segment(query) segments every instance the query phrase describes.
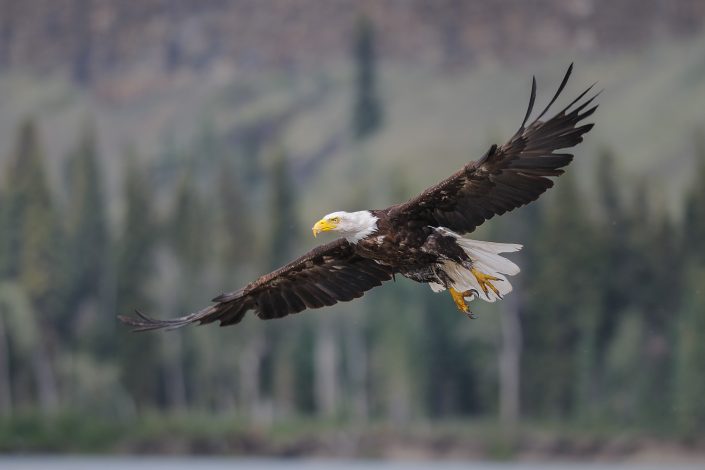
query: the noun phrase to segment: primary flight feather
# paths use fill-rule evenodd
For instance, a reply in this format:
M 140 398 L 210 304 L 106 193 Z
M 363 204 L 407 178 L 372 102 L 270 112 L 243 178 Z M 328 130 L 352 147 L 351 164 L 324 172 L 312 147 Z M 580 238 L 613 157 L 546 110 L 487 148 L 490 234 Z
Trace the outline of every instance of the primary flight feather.
M 164 320 L 153 319 L 138 312 L 136 317 L 119 316 L 120 320 L 138 331 L 178 328 L 192 323 L 206 324 L 218 321 L 221 326 L 236 324 L 251 310 L 261 319 L 278 318 L 310 308 L 319 308 L 354 299 L 398 274 L 428 285 L 436 292 L 448 290 L 459 310 L 471 317 L 468 301 L 479 298 L 492 303 L 513 290 L 507 277 L 519 273 L 519 266 L 499 254 L 521 250 L 521 245 L 472 240 L 462 236 L 473 231 L 486 220 L 532 202 L 554 184 L 550 177 L 560 176 L 573 158 L 572 154 L 558 151 L 576 146 L 594 125 L 581 123 L 598 108 L 593 102 L 597 94 L 586 99 L 591 87 L 584 91 L 567 106 L 546 120 L 542 120 L 563 90 L 572 72 L 572 63 L 555 94 L 546 107 L 530 122 L 536 95 L 536 82 L 533 78 L 530 100 L 523 122 L 515 134 L 502 146 L 493 145 L 480 159 L 467 164 L 453 175 L 408 201 L 385 209 L 353 212 L 334 212 L 325 216 L 312 227 L 314 236 L 326 231 L 339 232 L 343 237 L 312 250 L 303 256 L 233 292 L 219 295 L 211 306 L 179 318 Z

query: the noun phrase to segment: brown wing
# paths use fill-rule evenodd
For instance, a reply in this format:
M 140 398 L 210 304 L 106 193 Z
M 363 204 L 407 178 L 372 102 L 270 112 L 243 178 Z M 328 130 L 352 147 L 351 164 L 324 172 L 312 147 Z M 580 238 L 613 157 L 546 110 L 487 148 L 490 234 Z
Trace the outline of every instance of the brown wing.
M 575 146 L 582 141 L 582 136 L 592 128 L 593 124 L 579 125 L 581 121 L 592 114 L 598 106 L 589 106 L 598 94 L 579 103 L 592 87 L 587 89 L 565 108 L 546 121 L 540 121 L 563 90 L 571 74 L 573 65 L 571 64 L 552 100 L 533 122 L 526 127 L 527 121 L 532 112 L 536 94 L 536 82 L 534 77 L 529 106 L 522 125 L 511 139 L 501 147 L 494 146 L 479 160 L 471 162 L 452 176 L 405 203 L 389 208 L 390 216 L 400 222 L 411 219 L 419 220 L 429 225 L 446 227 L 460 234 L 471 232 L 486 220 L 534 201 L 554 183 L 549 177 L 561 175 L 564 167 L 572 161 L 573 155 L 569 153 L 557 153 L 558 150 Z
M 156 320 L 137 312 L 137 317 L 118 317 L 122 322 L 134 327 L 134 331 L 177 328 L 193 323 L 204 324 L 219 321 L 221 327 L 239 323 L 248 310 L 254 310 L 258 317 L 265 319 L 279 318 L 311 308 L 319 308 L 361 297 L 367 291 L 392 278 L 392 269 L 369 259 L 358 256 L 350 243 L 341 238 L 325 245 L 319 246 L 298 259 L 277 270 L 263 276 L 238 291 L 223 294 L 213 299 L 214 304 L 199 311 L 179 318 L 164 320 Z

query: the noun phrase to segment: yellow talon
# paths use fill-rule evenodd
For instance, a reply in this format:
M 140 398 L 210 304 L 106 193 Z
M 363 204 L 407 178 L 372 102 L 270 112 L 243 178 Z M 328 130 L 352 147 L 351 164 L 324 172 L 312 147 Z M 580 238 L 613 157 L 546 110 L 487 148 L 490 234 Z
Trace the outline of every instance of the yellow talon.
M 451 287 L 449 291 L 456 306 L 460 311 L 470 318 L 475 318 L 475 315 L 471 312 L 468 304 L 465 299 L 467 297 L 471 297 L 477 294 L 476 290 L 471 290 L 462 292 L 455 289 Z
M 499 292 L 497 288 L 492 284 L 492 281 L 501 281 L 503 280 L 494 276 L 483 273 L 478 270 L 474 268 L 471 268 L 471 271 L 477 280 L 480 287 L 487 296 L 489 294 L 488 287 L 500 298 L 502 297 Z

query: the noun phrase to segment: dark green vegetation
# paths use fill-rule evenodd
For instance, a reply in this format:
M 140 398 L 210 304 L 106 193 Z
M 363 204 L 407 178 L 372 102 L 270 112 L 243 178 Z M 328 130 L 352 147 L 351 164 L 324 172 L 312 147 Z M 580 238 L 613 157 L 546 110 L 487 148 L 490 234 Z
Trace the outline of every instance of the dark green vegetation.
M 274 152 L 262 220 L 270 227 L 254 239 L 248 185 L 231 172 L 229 154 L 214 155 L 211 167 L 176 176 L 167 210 L 158 211 L 157 172 L 126 156 L 121 224 L 109 227 L 94 139 L 89 130 L 79 140 L 66 172 L 71 193 L 63 200 L 49 194 L 38 132 L 30 120 L 19 127 L 15 149 L 5 171 L 2 197 L 0 313 L 0 404 L 3 449 L 105 450 L 147 424 L 142 415 L 168 416 L 188 409 L 203 416 L 227 411 L 235 427 L 321 418 L 343 423 L 371 420 L 402 424 L 417 421 L 491 417 L 498 409 L 497 353 L 502 339 L 496 320 L 510 304 L 476 305 L 481 319 L 472 322 L 456 312 L 448 298 L 404 280 L 388 285 L 355 304 L 266 323 L 251 319 L 235 329 L 195 328 L 162 334 L 131 334 L 115 322 L 115 314 L 137 307 L 168 317 L 197 306 L 221 289 L 231 288 L 294 255 L 303 231 L 293 207 L 296 192 L 287 174 L 285 154 Z M 705 431 L 704 327 L 705 221 L 705 153 L 700 145 L 698 166 L 680 220 L 649 208 L 648 188 L 622 192 L 616 160 L 608 151 L 595 157 L 598 199 L 582 197 L 570 171 L 547 199 L 490 225 L 491 238 L 525 243 L 519 259 L 523 269 L 517 292 L 523 339 L 520 395 L 524 415 L 532 421 L 555 421 L 579 426 L 625 428 L 683 437 Z M 206 172 L 203 185 L 186 175 Z
M 513 295 L 497 305 L 473 304 L 480 320 L 472 321 L 457 313 L 449 297 L 400 278 L 355 302 L 265 323 L 251 317 L 235 328 L 192 328 L 174 332 L 134 335 L 116 322 L 116 315 L 137 308 L 160 317 L 172 317 L 200 307 L 221 291 L 232 290 L 312 246 L 308 227 L 326 211 L 384 205 L 402 200 L 437 180 L 447 151 L 458 164 L 483 152 L 452 152 L 453 145 L 409 151 L 431 123 L 417 116 L 404 140 L 400 129 L 412 113 L 383 111 L 383 89 L 376 80 L 372 31 L 362 23 L 356 43 L 357 78 L 352 106 L 321 105 L 315 124 L 345 108 L 346 134 L 337 140 L 330 127 L 322 131 L 299 114 L 321 98 L 282 99 L 281 85 L 271 84 L 274 104 L 286 100 L 291 108 L 271 119 L 267 104 L 247 109 L 248 89 L 232 86 L 220 97 L 244 107 L 227 133 L 204 117 L 196 137 L 186 144 L 166 139 L 149 158 L 125 148 L 119 165 L 100 158 L 99 133 L 87 125 L 58 169 L 51 167 L 43 115 L 20 123 L 3 163 L 0 199 L 0 451 L 79 451 L 306 452 L 306 440 L 326 439 L 343 429 L 370 430 L 373 437 L 415 431 L 414 438 L 429 443 L 451 436 L 459 447 L 477 441 L 485 454 L 503 458 L 513 453 L 517 435 L 596 436 L 600 439 L 624 434 L 694 441 L 705 432 L 705 173 L 705 145 L 700 137 L 688 141 L 698 162 L 688 178 L 674 178 L 665 171 L 624 185 L 625 166 L 638 166 L 642 150 L 670 142 L 655 134 L 629 143 L 631 150 L 595 147 L 617 134 L 618 97 L 598 111 L 592 145 L 579 148 L 576 164 L 540 202 L 490 222 L 475 237 L 526 245 L 515 258 L 522 267 Z M 323 139 L 322 148 L 343 148 L 332 163 L 307 170 L 297 136 Z M 640 82 L 659 90 L 660 84 L 702 80 L 702 71 L 663 67 L 670 74 L 662 80 Z M 529 89 L 505 102 L 519 124 Z M 457 141 L 480 143 L 464 134 L 474 123 L 457 123 Z M 675 103 L 674 110 L 698 105 L 695 94 Z M 679 148 L 699 122 L 679 132 Z

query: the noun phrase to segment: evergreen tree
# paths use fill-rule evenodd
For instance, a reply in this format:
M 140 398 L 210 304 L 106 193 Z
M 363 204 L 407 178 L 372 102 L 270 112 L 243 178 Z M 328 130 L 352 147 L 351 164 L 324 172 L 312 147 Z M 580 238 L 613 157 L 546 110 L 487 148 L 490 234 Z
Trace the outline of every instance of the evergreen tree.
M 353 110 L 352 123 L 353 132 L 356 139 L 363 140 L 371 136 L 381 127 L 383 120 L 382 104 L 377 91 L 377 61 L 375 45 L 375 34 L 372 22 L 365 17 L 358 19 L 355 31 L 353 53 L 356 70 L 355 83 L 355 101 Z
M 178 269 L 173 288 L 177 290 L 173 295 L 170 304 L 164 306 L 169 310 L 173 310 L 169 315 L 180 315 L 202 302 L 201 295 L 206 289 L 206 274 L 215 249 L 215 226 L 213 214 L 208 208 L 196 184 L 197 174 L 195 162 L 190 162 L 186 173 L 179 184 L 175 198 L 175 205 L 170 219 L 166 225 L 167 235 L 176 258 Z M 187 376 L 196 383 L 205 383 L 212 378 L 212 340 L 194 331 L 183 331 L 177 333 L 178 338 L 163 342 L 162 355 L 162 364 L 164 368 L 165 392 L 169 406 L 178 408 L 186 403 L 185 380 Z M 209 388 L 198 387 L 193 390 L 192 403 L 208 407 L 211 396 Z
M 618 182 L 619 174 L 615 164 L 614 155 L 608 150 L 603 150 L 598 160 L 596 184 L 602 215 L 602 226 L 600 231 L 605 245 L 605 275 L 611 278 L 612 282 L 604 286 L 603 315 L 599 322 L 599 333 L 600 341 L 604 343 L 608 342 L 618 319 L 619 311 L 625 307 L 628 301 L 627 293 L 624 288 L 630 276 L 628 271 L 630 250 L 628 244 L 628 240 L 630 225 L 623 205 Z M 599 345 L 598 350 L 603 350 L 605 345 Z
M 32 299 L 39 302 L 46 301 L 52 290 L 52 275 L 55 271 L 56 263 L 57 243 L 60 239 L 55 211 L 45 172 L 44 158 L 38 141 L 38 137 L 34 121 L 28 120 L 20 127 L 17 145 L 7 169 L 6 175 L 3 231 L 5 276 L 19 278 Z
M 239 188 L 240 182 L 233 170 L 228 160 L 224 159 L 220 162 L 217 191 L 221 240 L 221 249 L 219 255 L 225 265 L 225 270 L 231 272 L 252 258 L 252 246 L 254 242 L 254 235 L 252 231 L 251 216 L 248 204 Z
M 687 195 L 683 227 L 684 234 L 681 268 L 688 275 L 684 280 L 683 293 L 684 301 L 681 308 L 676 335 L 676 343 L 674 401 L 678 429 L 686 435 L 692 436 L 705 430 L 705 403 L 702 398 L 705 394 L 705 380 L 702 372 L 705 367 L 705 343 L 702 339 L 702 333 L 705 329 L 705 292 L 703 288 L 705 280 L 705 185 L 700 183 L 705 176 L 705 134 L 701 132 L 696 137 L 696 167 L 694 177 L 695 182 Z M 670 272 L 674 268 L 670 266 L 666 269 Z
M 233 169 L 232 162 L 225 158 L 221 158 L 217 168 L 214 211 L 215 215 L 213 235 L 217 249 L 217 267 L 219 272 L 216 290 L 222 292 L 231 291 L 236 287 L 251 281 L 253 276 L 259 273 L 252 269 L 251 263 L 257 256 L 255 251 L 256 245 L 248 202 L 240 188 L 242 181 Z M 241 381 L 238 375 L 239 363 L 246 362 L 244 346 L 250 337 L 252 329 L 261 327 L 258 322 L 251 324 L 247 321 L 223 335 L 207 335 L 209 355 L 201 354 L 197 360 L 209 362 L 207 370 L 213 383 L 208 392 L 217 409 L 227 410 L 245 403 L 238 403 L 237 391 Z M 189 380 L 194 381 L 192 373 Z
M 684 221 L 684 244 L 687 248 L 689 257 L 692 262 L 696 260 L 705 266 L 705 185 L 701 184 L 695 184 L 688 193 L 686 199 Z M 700 132 L 696 137 L 695 141 L 696 147 L 696 157 L 695 180 L 700 182 L 705 175 L 705 132 Z
M 620 193 L 619 174 L 613 153 L 604 148 L 597 162 L 596 186 L 599 190 L 597 195 L 601 217 L 598 235 L 599 242 L 602 246 L 600 267 L 601 273 L 595 283 L 602 279 L 607 281 L 599 283 L 599 289 L 601 293 L 601 306 L 594 311 L 595 320 L 594 345 L 590 346 L 594 353 L 594 357 L 589 359 L 593 367 L 589 374 L 592 379 L 591 391 L 595 394 L 589 398 L 594 404 L 606 402 L 603 393 L 608 393 L 604 388 L 605 356 L 622 318 L 630 302 L 634 291 L 633 268 L 633 249 L 630 243 L 631 231 L 635 224 L 629 218 Z
M 152 203 L 153 199 L 147 179 L 142 169 L 138 164 L 136 156 L 131 154 L 127 159 L 123 183 L 124 211 L 121 234 L 117 244 L 117 258 L 116 262 L 117 278 L 117 304 L 127 310 L 141 306 L 145 309 L 150 307 L 150 296 L 147 292 L 146 283 L 154 275 L 154 252 L 158 238 L 158 227 L 155 220 L 156 216 Z
M 533 204 L 513 212 L 510 216 L 494 221 L 493 226 L 499 228 L 497 239 L 523 244 L 523 249 L 510 258 L 522 268 L 521 274 L 512 280 L 513 291 L 510 298 L 505 299 L 499 306 L 501 333 L 501 347 L 498 353 L 498 369 L 499 375 L 498 400 L 499 416 L 505 437 L 510 441 L 516 437 L 516 431 L 522 412 L 521 394 L 523 379 L 522 363 L 524 336 L 521 320 L 526 320 L 527 298 L 526 280 L 532 279 L 539 268 L 540 262 L 534 252 L 537 242 L 537 232 L 541 224 L 540 204 Z
M 637 297 L 642 304 L 647 321 L 666 338 L 670 336 L 673 317 L 673 313 L 679 309 L 683 291 L 684 277 L 686 272 L 681 254 L 681 238 L 676 226 L 671 220 L 669 215 L 663 214 L 654 221 L 649 231 L 650 235 L 650 245 L 643 252 L 650 261 L 650 277 L 653 283 L 647 291 Z
M 65 252 L 68 258 L 64 264 L 65 280 L 64 301 L 70 315 L 76 313 L 81 302 L 85 300 L 99 301 L 97 307 L 105 307 L 106 287 L 111 251 L 104 189 L 93 129 L 89 129 L 84 133 L 77 148 L 70 156 L 67 168 L 67 186 L 69 190 L 69 205 L 67 217 L 67 248 Z
M 633 229 L 629 244 L 636 254 L 630 262 L 632 284 L 624 287 L 630 294 L 632 307 L 639 313 L 642 323 L 641 356 L 649 365 L 649 369 L 641 369 L 633 395 L 640 425 L 662 426 L 668 423 L 672 415 L 670 407 L 672 400 L 672 373 L 674 346 L 672 342 L 674 334 L 674 313 L 679 311 L 684 271 L 679 252 L 680 239 L 673 224 L 666 216 L 654 217 L 647 205 L 650 198 L 646 186 L 642 184 L 637 190 L 637 199 L 633 213 Z
M 168 228 L 173 248 L 177 256 L 182 262 L 184 271 L 195 275 L 204 268 L 209 256 L 213 231 L 209 227 L 211 221 L 207 209 L 192 180 L 189 176 L 185 176 L 182 180 L 177 191 L 173 213 Z
M 589 357 L 595 352 L 591 350 L 594 338 L 594 315 L 600 297 L 595 281 L 601 254 L 597 251 L 596 238 L 585 208 L 581 202 L 574 178 L 568 173 L 562 177 L 558 186 L 551 195 L 551 202 L 541 223 L 533 249 L 536 267 L 533 276 L 525 276 L 529 310 L 524 318 L 525 346 L 523 359 L 524 369 L 531 372 L 524 375 L 523 402 L 532 404 L 530 412 L 545 416 L 568 416 L 576 411 L 576 401 L 581 397 L 590 380 L 580 376 L 579 371 L 590 371 Z
M 53 362 L 49 358 L 55 344 L 48 343 L 47 339 L 55 336 L 56 310 L 59 281 L 59 265 L 57 256 L 60 251 L 62 236 L 58 225 L 57 216 L 46 177 L 44 159 L 34 122 L 30 118 L 21 125 L 15 151 L 7 167 L 3 208 L 2 235 L 3 246 L 2 265 L 5 277 L 17 280 L 36 312 L 42 335 L 41 344 L 42 354 L 46 355 L 38 381 L 40 399 L 45 410 L 51 410 L 57 406 L 59 399 Z
M 292 182 L 286 153 L 280 148 L 274 152 L 271 173 L 271 179 L 272 183 L 270 201 L 270 224 L 269 232 L 270 236 L 268 252 L 269 262 L 269 268 L 274 269 L 289 261 L 293 253 L 299 231 L 296 213 L 295 190 Z
M 686 299 L 679 318 L 676 337 L 677 341 L 675 376 L 675 397 L 674 404 L 676 423 L 679 430 L 684 436 L 694 436 L 705 432 L 705 376 L 703 372 L 705 368 L 705 342 L 702 337 L 705 326 L 705 268 L 701 265 L 690 269 L 690 277 L 686 291 Z
M 296 211 L 296 196 L 286 153 L 281 147 L 274 150 L 271 172 L 271 190 L 269 204 L 269 238 L 267 251 L 268 269 L 275 269 L 288 262 L 294 257 L 294 250 L 298 242 L 299 226 Z M 286 390 L 293 382 L 293 378 L 289 373 L 288 362 L 296 349 L 297 339 L 301 337 L 303 326 L 298 324 L 294 325 L 282 323 L 264 325 L 266 351 L 263 364 L 263 382 L 265 393 L 272 396 L 275 400 L 276 411 L 285 415 L 291 412 L 294 403 L 298 400 L 295 390 Z
M 425 414 L 432 419 L 455 419 L 459 416 L 476 415 L 488 407 L 488 402 L 483 401 L 482 393 L 484 366 L 490 362 L 492 369 L 488 376 L 494 373 L 495 361 L 484 361 L 480 344 L 458 334 L 471 321 L 458 312 L 449 297 L 433 293 L 426 285 L 421 290 L 417 290 L 418 304 L 421 308 L 420 329 L 422 333 L 413 363 L 424 373 L 416 373 L 422 406 Z M 397 315 L 403 312 L 393 311 Z M 420 285 L 412 288 L 419 289 Z M 476 303 L 472 306 L 477 309 Z
M 153 196 L 146 178 L 138 164 L 134 155 L 130 155 L 126 164 L 123 191 L 125 207 L 121 233 L 117 243 L 116 270 L 116 304 L 118 313 L 128 313 L 136 309 L 151 310 L 154 306 L 152 298 L 148 292 L 148 284 L 154 273 L 154 258 L 158 232 L 155 220 L 155 212 L 152 205 Z M 159 370 L 157 358 L 157 343 L 154 338 L 147 335 L 133 335 L 121 326 L 118 330 L 117 346 L 122 381 L 138 406 L 142 406 L 155 403 L 159 384 Z
M 422 329 L 424 319 L 423 286 L 407 280 L 397 279 L 398 283 L 367 293 L 365 299 L 369 307 L 364 324 L 368 338 L 370 362 L 369 382 L 372 416 L 381 416 L 397 426 L 408 424 L 418 409 L 422 397 L 423 381 L 417 379 L 422 373 L 423 364 L 419 360 L 419 354 L 422 350 L 424 333 Z M 388 178 L 388 200 L 402 200 L 407 197 L 410 191 L 401 173 L 391 173 Z M 404 312 L 405 320 L 399 323 L 399 312 Z M 346 328 L 344 335 L 349 336 L 351 329 Z M 356 312 L 355 317 L 361 316 Z

